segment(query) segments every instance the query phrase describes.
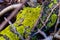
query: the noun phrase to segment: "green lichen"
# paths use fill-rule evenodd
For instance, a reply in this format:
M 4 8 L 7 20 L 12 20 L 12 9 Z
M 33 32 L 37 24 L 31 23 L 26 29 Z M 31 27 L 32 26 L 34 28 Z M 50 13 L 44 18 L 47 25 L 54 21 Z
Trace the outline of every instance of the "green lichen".
M 57 3 L 58 0 L 54 0 L 54 3 Z
M 50 3 L 49 6 L 50 9 L 53 5 L 53 3 Z
M 26 8 L 22 8 L 24 9 L 22 10 L 17 14 L 16 19 L 16 20 L 13 25 L 14 25 L 19 33 L 23 36 L 23 35 L 25 28 L 25 27 L 29 26 L 31 28 L 27 29 L 26 33 L 27 32 L 30 33 L 30 32 L 33 27 L 33 26 L 38 18 L 41 10 L 41 7 L 32 8 L 30 7 L 24 7 Z M 4 30 L 0 32 L 0 34 L 6 35 L 10 40 L 19 40 L 19 37 L 15 34 L 12 32 L 11 33 L 10 26 L 11 25 L 7 26 Z M 1 36 L 0 39 L 0 40 L 4 40 Z M 18 25 L 23 24 L 20 26 Z M 28 36 L 27 34 L 26 36 Z
M 57 0 L 53 0 L 48 6 L 50 8 L 51 8 L 55 5 L 53 4 L 56 4 L 59 2 Z
M 50 27 L 54 25 L 57 19 L 57 15 L 56 14 L 52 14 L 52 16 L 50 18 L 50 22 L 47 23 L 47 26 Z

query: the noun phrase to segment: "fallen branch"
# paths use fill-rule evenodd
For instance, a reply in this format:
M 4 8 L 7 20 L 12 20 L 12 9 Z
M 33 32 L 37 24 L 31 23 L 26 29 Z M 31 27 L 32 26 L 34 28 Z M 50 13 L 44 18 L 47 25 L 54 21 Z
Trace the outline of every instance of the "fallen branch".
M 13 9 L 17 8 L 21 6 L 21 4 L 15 4 L 11 5 L 7 7 L 1 11 L 0 12 L 0 16 L 1 16 L 7 12 Z

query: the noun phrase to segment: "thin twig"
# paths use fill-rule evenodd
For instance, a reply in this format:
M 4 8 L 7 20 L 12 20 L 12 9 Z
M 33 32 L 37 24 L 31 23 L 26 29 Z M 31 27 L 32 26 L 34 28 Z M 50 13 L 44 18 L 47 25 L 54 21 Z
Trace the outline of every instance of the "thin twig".
M 45 25 L 44 21 L 40 18 L 41 23 L 44 25 Z

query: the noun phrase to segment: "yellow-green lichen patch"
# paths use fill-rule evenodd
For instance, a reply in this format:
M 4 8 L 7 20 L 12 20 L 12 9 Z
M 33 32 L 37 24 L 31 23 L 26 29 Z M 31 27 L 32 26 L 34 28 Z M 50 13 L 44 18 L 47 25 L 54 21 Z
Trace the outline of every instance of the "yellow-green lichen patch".
M 5 40 L 2 35 L 0 38 L 0 40 Z
M 38 18 L 40 14 L 40 11 L 41 9 L 38 7 L 37 8 L 29 8 L 28 6 L 27 8 L 24 8 L 24 11 L 22 11 L 22 13 L 21 12 L 19 12 L 18 16 L 17 16 L 17 20 L 16 21 L 19 20 L 20 21 L 21 18 L 23 18 L 25 20 L 21 24 L 24 24 L 22 26 L 17 27 L 17 29 L 23 35 L 23 31 L 25 27 L 29 26 L 30 27 L 29 30 L 27 30 L 27 32 L 30 32 L 33 27 L 34 24 Z M 19 24 L 21 23 L 19 22 Z M 21 29 L 20 29 L 21 28 Z M 21 30 L 21 31 L 20 31 Z
M 19 33 L 23 36 L 24 31 L 26 26 L 27 27 L 28 26 L 31 28 L 27 29 L 27 32 L 30 32 L 33 27 L 34 24 L 34 25 L 39 16 L 40 15 L 41 7 L 36 7 L 37 8 L 25 7 L 25 8 L 23 8 L 23 10 L 20 11 L 20 12 L 17 14 L 17 16 L 16 16 L 16 21 L 14 22 L 14 25 Z M 10 40 L 19 40 L 19 38 L 17 37 L 18 36 L 10 31 L 10 25 L 5 28 L 3 31 L 0 32 L 0 34 L 7 35 Z M 23 24 L 21 26 L 18 25 Z M 23 21 L 22 20 L 23 20 Z M 22 22 L 21 21 L 22 21 Z
M 16 35 L 10 31 L 10 27 L 9 26 L 4 30 L 0 33 L 1 34 L 5 35 L 11 40 L 18 40 L 18 39 L 17 35 Z

